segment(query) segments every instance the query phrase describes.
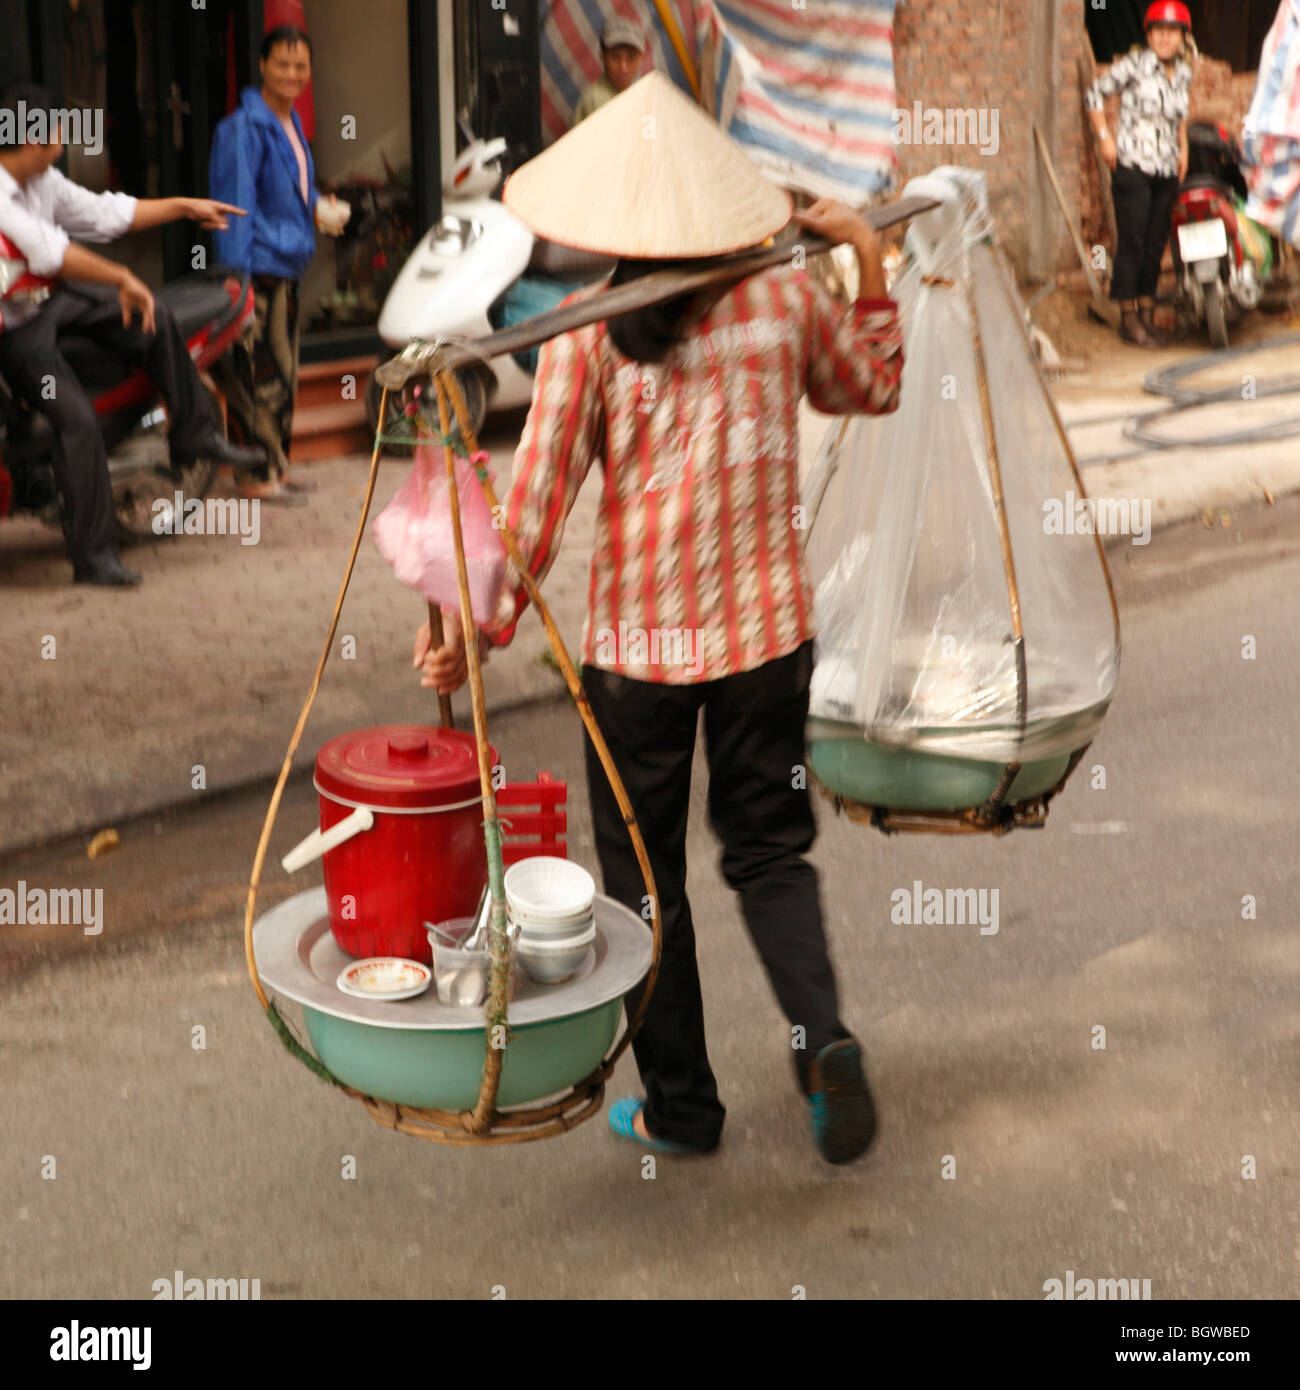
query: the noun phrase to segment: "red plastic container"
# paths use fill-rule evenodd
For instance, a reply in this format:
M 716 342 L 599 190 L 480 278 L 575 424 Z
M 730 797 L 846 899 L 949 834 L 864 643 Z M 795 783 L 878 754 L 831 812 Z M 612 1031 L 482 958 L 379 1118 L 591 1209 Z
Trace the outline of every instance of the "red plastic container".
M 432 957 L 424 924 L 474 914 L 487 877 L 482 808 L 475 740 L 471 733 L 434 727 L 395 724 L 348 733 L 323 746 L 317 758 L 315 780 L 320 799 L 321 834 L 353 816 L 355 828 L 348 839 L 323 853 L 323 868 L 332 932 L 340 948 L 355 957 L 395 955 L 428 963 Z M 374 823 L 363 829 L 367 811 Z M 498 761 L 495 749 L 489 751 L 493 766 Z

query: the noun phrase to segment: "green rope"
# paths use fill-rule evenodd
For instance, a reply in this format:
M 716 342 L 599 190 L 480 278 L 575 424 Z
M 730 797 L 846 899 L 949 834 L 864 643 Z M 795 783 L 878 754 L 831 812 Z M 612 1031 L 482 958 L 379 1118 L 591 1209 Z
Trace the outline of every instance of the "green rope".
M 507 1001 L 508 943 L 504 886 L 503 860 L 500 825 L 495 816 L 483 823 L 485 845 L 487 856 L 489 888 L 492 904 L 489 925 L 489 937 L 491 957 L 491 982 L 487 1002 L 486 1015 L 490 1039 L 494 1028 L 499 1026 L 505 1029 L 504 1040 L 507 1047 L 510 1039 Z
M 410 445 L 426 444 L 450 448 L 459 458 L 468 458 L 464 442 L 459 436 L 443 436 L 437 433 L 420 430 L 408 430 L 395 433 L 377 431 L 375 437 L 376 442 L 389 444 Z M 480 477 L 486 478 L 486 470 L 479 469 Z
M 269 1021 L 287 1050 L 310 1070 L 320 1078 L 343 1089 L 345 1085 L 329 1071 L 320 1060 L 306 1050 L 293 1035 L 284 1019 L 276 1009 L 274 1003 L 268 1003 L 265 1012 Z

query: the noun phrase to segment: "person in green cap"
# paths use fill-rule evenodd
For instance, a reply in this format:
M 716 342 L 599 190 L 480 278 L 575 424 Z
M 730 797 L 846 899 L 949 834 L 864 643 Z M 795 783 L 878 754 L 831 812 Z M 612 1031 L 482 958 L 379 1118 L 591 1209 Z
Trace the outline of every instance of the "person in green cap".
M 583 93 L 575 113 L 574 124 L 577 125 L 614 97 L 628 88 L 639 75 L 646 47 L 644 35 L 635 23 L 626 19 L 612 18 L 606 22 L 602 33 L 601 46 L 604 75 Z

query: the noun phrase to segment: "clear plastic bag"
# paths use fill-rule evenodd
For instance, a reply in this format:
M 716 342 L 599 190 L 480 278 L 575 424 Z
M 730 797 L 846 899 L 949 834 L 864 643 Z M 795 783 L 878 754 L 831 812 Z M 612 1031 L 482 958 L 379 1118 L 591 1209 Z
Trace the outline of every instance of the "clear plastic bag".
M 418 445 L 411 474 L 373 524 L 372 533 L 380 552 L 392 566 L 398 580 L 437 605 L 459 610 L 458 576 L 450 504 L 450 491 L 441 446 Z M 493 617 L 501 591 L 507 558 L 502 537 L 493 526 L 490 510 L 470 461 L 457 454 L 455 468 L 462 534 L 474 622 L 481 627 Z
M 940 168 L 905 191 L 943 199 L 941 207 L 912 222 L 895 294 L 903 322 L 905 360 L 899 409 L 887 417 L 859 417 L 831 426 L 805 491 L 816 511 L 808 548 L 819 634 L 810 708 L 810 747 L 821 737 L 865 740 L 913 777 L 912 804 L 923 804 L 936 782 L 915 777 L 918 756 L 982 764 L 1039 763 L 1043 777 L 1053 777 L 1096 733 L 1116 685 L 1119 655 L 1118 626 L 1104 563 L 1094 534 L 1051 525 L 1054 501 L 1073 516 L 1083 492 L 1031 353 L 1015 288 L 993 248 L 983 177 L 970 171 Z M 1010 550 L 1008 563 L 999 522 L 990 449 L 996 449 Z M 829 776 L 844 776 L 844 748 L 838 746 Z M 1014 641 L 1013 605 L 1019 605 L 1023 642 Z M 874 804 L 906 804 L 909 790 L 897 787 L 897 801 Z M 831 787 L 847 796 L 862 795 L 861 787 Z

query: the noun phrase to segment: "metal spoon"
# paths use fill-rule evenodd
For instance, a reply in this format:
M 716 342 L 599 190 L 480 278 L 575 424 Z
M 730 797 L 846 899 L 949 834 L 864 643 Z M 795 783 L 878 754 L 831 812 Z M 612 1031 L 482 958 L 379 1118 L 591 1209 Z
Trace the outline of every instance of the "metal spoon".
M 453 948 L 459 947 L 460 943 L 458 939 L 452 936 L 433 923 L 425 922 L 424 925 L 426 929 L 433 932 Z
M 489 924 L 492 906 L 492 900 L 485 885 L 476 916 L 474 925 L 469 936 L 466 940 L 466 949 L 477 949 L 481 948 L 483 938 Z
M 471 930 L 471 934 L 477 931 L 481 923 L 485 921 L 489 902 L 490 884 L 485 882 L 473 917 L 473 926 Z

